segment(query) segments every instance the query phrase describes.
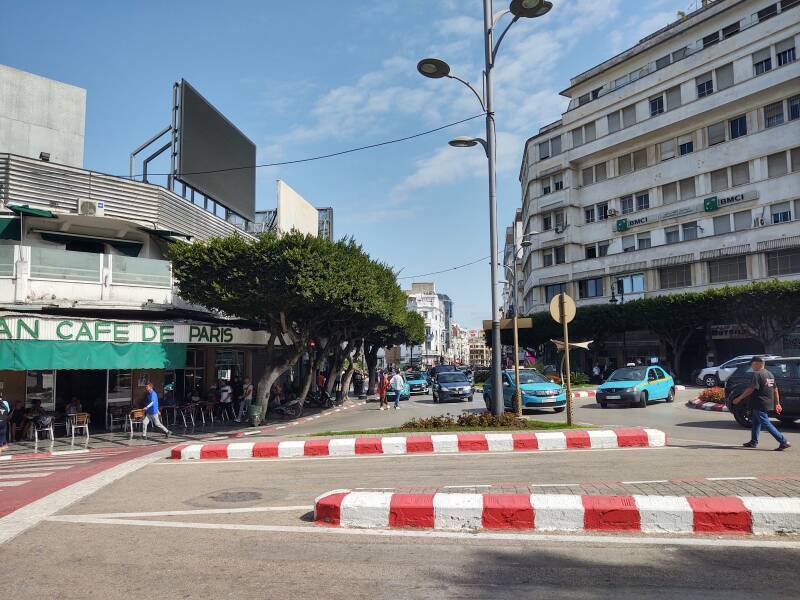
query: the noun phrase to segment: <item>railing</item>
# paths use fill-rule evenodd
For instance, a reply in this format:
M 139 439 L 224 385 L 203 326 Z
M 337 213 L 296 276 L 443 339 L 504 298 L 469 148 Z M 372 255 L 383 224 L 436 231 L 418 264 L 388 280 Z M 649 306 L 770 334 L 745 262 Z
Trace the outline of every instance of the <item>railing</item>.
M 65 281 L 74 281 L 100 283 L 102 270 L 103 255 L 92 253 L 70 251 L 40 247 L 30 247 L 30 279 L 53 279 Z
M 111 280 L 113 284 L 141 285 L 151 287 L 172 287 L 172 280 L 171 263 L 167 261 L 143 258 L 135 258 L 120 256 L 108 256 L 111 263 Z
M 0 277 L 14 277 L 14 258 L 15 246 L 9 245 L 0 245 Z

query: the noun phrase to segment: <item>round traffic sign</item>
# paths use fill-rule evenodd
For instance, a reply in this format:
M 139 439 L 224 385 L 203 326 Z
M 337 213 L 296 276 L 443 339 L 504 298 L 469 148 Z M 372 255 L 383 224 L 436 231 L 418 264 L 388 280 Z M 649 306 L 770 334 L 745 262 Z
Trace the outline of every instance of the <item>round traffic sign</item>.
M 568 295 L 564 293 L 560 293 L 552 298 L 549 305 L 549 311 L 552 318 L 559 323 L 568 323 L 572 321 L 576 314 L 576 305 L 573 299 Z M 561 312 L 563 306 L 563 319 Z M 563 296 L 563 305 L 561 299 Z

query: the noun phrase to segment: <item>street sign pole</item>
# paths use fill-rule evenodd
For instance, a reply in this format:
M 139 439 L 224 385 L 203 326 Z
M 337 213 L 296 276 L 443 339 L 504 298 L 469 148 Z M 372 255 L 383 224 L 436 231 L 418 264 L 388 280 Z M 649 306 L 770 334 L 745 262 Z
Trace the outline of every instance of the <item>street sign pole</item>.
M 514 354 L 515 384 L 515 408 L 517 417 L 522 418 L 522 406 L 520 384 L 519 357 L 518 328 L 518 319 L 515 306 L 515 311 L 513 317 L 513 332 Z
M 565 360 L 566 372 L 565 376 L 566 380 L 567 424 L 571 426 L 573 421 L 573 409 L 571 385 L 571 373 L 568 330 L 568 320 L 565 308 L 565 300 L 566 294 L 562 293 L 559 296 L 559 316 L 563 326 Z

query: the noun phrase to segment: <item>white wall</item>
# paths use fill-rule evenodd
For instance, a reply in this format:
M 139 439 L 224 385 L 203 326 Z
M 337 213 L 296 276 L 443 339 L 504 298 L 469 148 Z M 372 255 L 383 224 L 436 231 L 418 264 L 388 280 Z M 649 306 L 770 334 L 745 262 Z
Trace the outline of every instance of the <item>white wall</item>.
M 38 159 L 41 152 L 49 153 L 51 162 L 77 167 L 83 167 L 86 91 L 80 88 L 0 65 L 0 151 Z
M 318 211 L 298 193 L 282 180 L 277 180 L 277 227 L 278 231 L 287 233 L 293 230 L 306 234 L 318 235 Z

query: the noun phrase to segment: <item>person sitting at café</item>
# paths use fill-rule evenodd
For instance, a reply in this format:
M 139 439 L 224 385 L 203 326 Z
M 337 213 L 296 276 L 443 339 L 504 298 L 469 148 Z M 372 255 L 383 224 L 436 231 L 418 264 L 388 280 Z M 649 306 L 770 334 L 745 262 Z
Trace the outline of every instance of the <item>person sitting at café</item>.
M 9 434 L 8 440 L 12 442 L 24 440 L 27 434 L 30 422 L 26 415 L 25 406 L 23 401 L 16 401 L 12 410 L 8 418 Z
M 83 412 L 82 406 L 80 401 L 77 397 L 73 396 L 70 402 L 67 406 L 66 411 L 66 415 L 73 416 Z

